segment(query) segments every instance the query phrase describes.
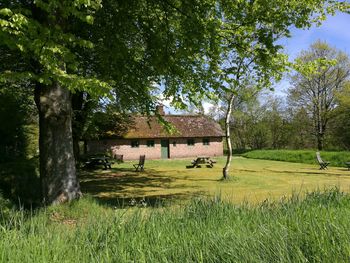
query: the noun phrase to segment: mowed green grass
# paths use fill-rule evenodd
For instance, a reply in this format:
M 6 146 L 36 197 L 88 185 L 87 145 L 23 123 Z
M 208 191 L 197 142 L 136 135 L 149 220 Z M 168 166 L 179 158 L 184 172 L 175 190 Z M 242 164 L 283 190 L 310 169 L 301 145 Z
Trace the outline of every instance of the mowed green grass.
M 258 159 L 270 160 L 291 162 L 300 163 L 314 164 L 316 160 L 316 150 L 252 150 L 241 155 L 247 158 Z M 342 167 L 346 167 L 345 163 L 350 161 L 350 151 L 338 151 L 334 152 L 330 151 L 322 151 L 321 156 L 324 161 L 330 162 L 330 166 Z
M 342 191 L 349 192 L 350 188 L 350 172 L 346 168 L 336 167 L 331 167 L 327 170 L 320 170 L 317 164 L 306 164 L 250 159 L 239 157 L 233 158 L 231 169 L 231 180 L 222 182 L 222 171 L 225 161 L 225 157 L 216 158 L 217 162 L 213 168 L 206 167 L 187 169 L 186 166 L 190 164 L 190 159 L 168 160 L 146 160 L 144 172 L 134 172 L 132 164 L 137 162 L 128 162 L 121 164 L 114 164 L 111 170 L 82 171 L 80 177 L 83 192 L 91 194 L 101 201 L 116 205 L 127 205 L 134 199 L 139 200 L 144 198 L 148 202 L 153 203 L 166 200 L 175 201 L 190 199 L 195 196 L 219 196 L 223 199 L 238 204 L 244 201 L 251 203 L 258 203 L 267 199 L 278 200 L 284 197 L 290 197 L 292 193 L 302 195 L 307 192 L 337 187 Z

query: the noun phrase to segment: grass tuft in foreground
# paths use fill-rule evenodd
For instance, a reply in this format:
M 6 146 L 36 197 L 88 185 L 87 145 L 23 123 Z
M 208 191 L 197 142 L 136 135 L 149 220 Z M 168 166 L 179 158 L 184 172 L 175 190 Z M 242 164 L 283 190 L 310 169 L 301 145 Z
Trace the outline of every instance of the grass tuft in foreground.
M 350 236 L 348 232 L 350 228 L 350 195 L 342 193 L 337 189 L 322 192 L 318 191 L 310 193 L 302 200 L 297 196 L 278 202 L 266 201 L 255 207 L 245 203 L 239 206 L 224 202 L 218 197 L 211 199 L 194 199 L 191 203 L 181 206 L 161 208 L 135 208 L 114 210 L 100 205 L 90 198 L 85 198 L 72 204 L 48 208 L 31 215 L 23 212 L 13 212 L 13 220 L 0 224 L 0 262 L 181 262 L 348 262 L 350 258 Z

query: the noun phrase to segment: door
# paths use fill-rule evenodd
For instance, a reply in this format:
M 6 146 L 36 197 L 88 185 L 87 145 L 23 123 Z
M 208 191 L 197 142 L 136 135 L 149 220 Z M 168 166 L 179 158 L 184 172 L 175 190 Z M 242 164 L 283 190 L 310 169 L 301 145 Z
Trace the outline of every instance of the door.
M 170 157 L 169 148 L 169 140 L 161 140 L 161 158 L 164 159 L 168 159 Z

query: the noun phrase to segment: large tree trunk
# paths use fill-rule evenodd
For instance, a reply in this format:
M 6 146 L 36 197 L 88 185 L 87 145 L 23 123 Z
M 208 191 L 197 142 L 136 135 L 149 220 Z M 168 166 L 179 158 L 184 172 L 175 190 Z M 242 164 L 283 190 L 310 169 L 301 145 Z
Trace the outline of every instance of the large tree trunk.
M 229 171 L 232 158 L 232 147 L 230 133 L 230 120 L 232 111 L 233 103 L 235 97 L 234 94 L 232 94 L 228 102 L 228 106 L 225 119 L 225 129 L 226 141 L 228 149 L 228 151 L 226 163 L 224 168 L 223 169 L 223 179 L 225 179 L 225 180 L 229 178 Z
M 57 204 L 73 200 L 81 196 L 79 183 L 77 179 L 73 148 L 72 131 L 72 118 L 71 95 L 70 91 L 62 87 L 57 83 L 54 82 L 51 86 L 37 85 L 35 93 L 35 99 L 39 113 L 39 119 L 40 133 L 39 138 L 40 160 L 40 173 L 42 188 L 42 196 L 45 204 Z

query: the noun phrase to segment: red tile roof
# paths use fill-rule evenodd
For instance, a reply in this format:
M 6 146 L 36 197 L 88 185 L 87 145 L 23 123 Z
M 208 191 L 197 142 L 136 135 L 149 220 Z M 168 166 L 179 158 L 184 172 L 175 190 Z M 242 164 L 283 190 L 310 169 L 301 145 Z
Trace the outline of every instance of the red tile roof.
M 164 127 L 158 122 L 157 118 L 153 116 L 151 117 L 135 116 L 133 122 L 134 122 L 133 127 L 122 137 L 131 139 L 132 138 L 169 138 L 182 137 L 186 138 L 195 137 L 220 137 L 225 136 L 219 124 L 213 120 L 201 115 L 166 115 L 162 116 L 164 120 L 171 124 L 175 128 L 175 132 L 169 134 Z

